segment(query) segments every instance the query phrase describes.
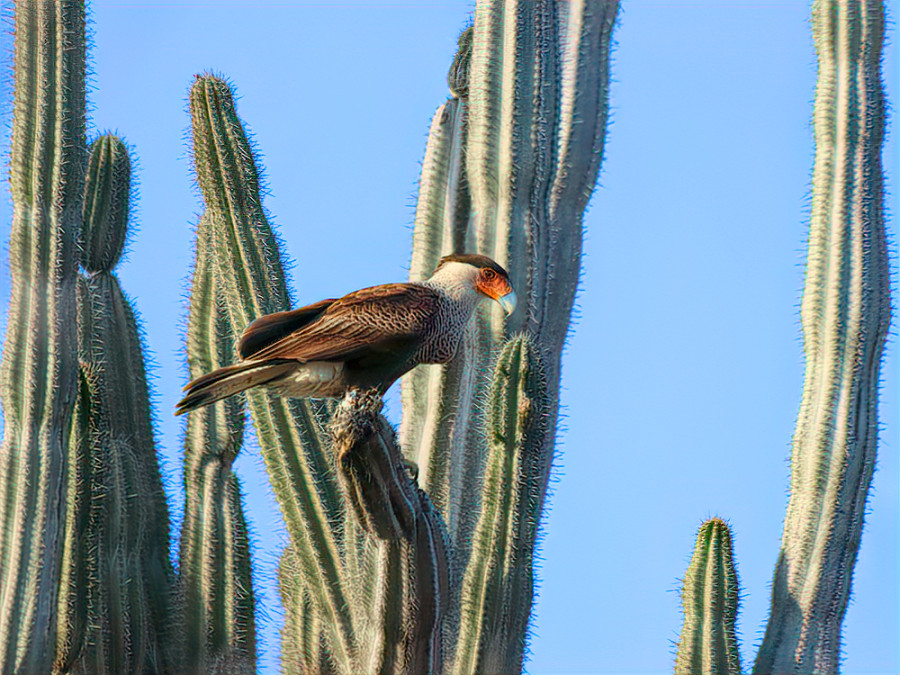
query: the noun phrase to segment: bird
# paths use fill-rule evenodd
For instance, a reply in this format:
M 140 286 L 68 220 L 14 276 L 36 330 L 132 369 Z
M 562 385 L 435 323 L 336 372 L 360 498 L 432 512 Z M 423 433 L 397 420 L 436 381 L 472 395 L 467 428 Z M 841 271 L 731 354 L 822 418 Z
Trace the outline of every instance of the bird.
M 178 416 L 255 387 L 264 387 L 277 395 L 293 397 L 339 398 L 354 390 L 374 390 L 382 396 L 397 379 L 420 364 L 441 364 L 452 360 L 477 306 L 484 300 L 495 300 L 509 316 L 516 308 L 516 297 L 506 270 L 486 255 L 461 253 L 444 256 L 431 276 L 426 281 L 386 284 L 365 288 L 336 299 L 327 299 L 301 308 L 262 316 L 245 328 L 238 345 L 239 361 L 192 380 L 184 388 L 185 395 L 175 408 Z

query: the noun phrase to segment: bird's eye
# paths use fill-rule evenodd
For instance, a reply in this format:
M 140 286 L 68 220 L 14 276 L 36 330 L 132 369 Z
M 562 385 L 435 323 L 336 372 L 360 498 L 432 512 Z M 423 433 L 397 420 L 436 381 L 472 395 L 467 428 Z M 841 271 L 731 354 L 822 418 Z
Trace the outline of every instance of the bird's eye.
M 482 270 L 482 274 L 485 280 L 492 280 L 496 278 L 497 274 L 493 269 L 489 268 L 485 268 Z

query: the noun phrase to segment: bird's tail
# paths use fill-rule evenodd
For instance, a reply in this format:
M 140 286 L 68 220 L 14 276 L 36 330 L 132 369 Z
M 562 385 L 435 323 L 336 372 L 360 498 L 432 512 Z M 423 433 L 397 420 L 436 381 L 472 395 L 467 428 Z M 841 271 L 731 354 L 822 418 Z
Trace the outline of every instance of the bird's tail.
M 184 389 L 187 395 L 177 404 L 175 414 L 180 415 L 223 399 L 255 386 L 268 383 L 285 375 L 298 366 L 295 360 L 265 360 L 267 361 L 241 363 L 221 368 L 191 381 Z

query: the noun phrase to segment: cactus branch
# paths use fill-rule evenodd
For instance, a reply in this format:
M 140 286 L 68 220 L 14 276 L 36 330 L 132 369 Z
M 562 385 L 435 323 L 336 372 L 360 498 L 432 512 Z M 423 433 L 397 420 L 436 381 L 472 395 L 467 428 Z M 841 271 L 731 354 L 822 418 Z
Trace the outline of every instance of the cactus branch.
M 189 416 L 185 445 L 185 514 L 181 535 L 179 576 L 184 619 L 184 653 L 186 673 L 255 673 L 255 622 L 249 542 L 238 480 L 231 468 L 243 442 L 244 407 L 242 399 L 231 398 L 192 412 Z M 193 378 L 230 362 L 233 351 L 233 337 L 215 277 L 211 222 L 202 217 L 197 229 L 197 241 L 187 338 L 189 370 Z
M 728 525 L 719 518 L 711 518 L 700 527 L 692 560 L 685 576 L 682 593 L 684 623 L 677 650 L 675 670 L 676 675 L 691 675 L 698 673 L 717 675 L 740 675 L 741 671 L 738 644 L 735 630 L 739 598 L 738 578 L 733 560 L 732 539 Z
M 286 310 L 290 305 L 278 246 L 261 205 L 258 176 L 250 144 L 234 107 L 233 94 L 225 81 L 209 75 L 198 77 L 190 93 L 196 175 L 212 226 L 217 278 L 220 279 L 233 334 L 239 334 L 254 319 L 263 314 Z M 327 442 L 316 408 L 308 401 L 289 401 L 253 391 L 248 397 L 257 437 L 293 543 L 303 578 L 302 585 L 321 611 L 333 659 L 347 673 L 354 662 L 353 621 L 341 559 L 333 528 L 341 512 L 335 497 L 338 492 L 329 461 Z
M 462 583 L 459 636 L 453 666 L 453 673 L 516 673 L 521 672 L 526 633 L 534 592 L 532 567 L 535 539 L 540 514 L 543 483 L 541 452 L 548 419 L 546 383 L 537 348 L 528 336 L 517 336 L 505 345 L 498 358 L 490 396 L 486 429 L 489 447 L 483 485 L 481 514 L 474 531 L 472 550 Z
M 890 317 L 889 276 L 885 237 L 881 153 L 884 131 L 884 99 L 880 68 L 884 31 L 884 9 L 880 0 L 818 0 L 813 7 L 813 34 L 820 62 L 814 112 L 816 150 L 806 283 L 801 311 L 806 359 L 805 384 L 793 442 L 791 489 L 780 554 L 773 584 L 771 613 L 754 672 L 837 673 L 841 646 L 841 627 L 849 598 L 851 579 L 860 542 L 867 494 L 875 464 L 877 440 L 877 392 L 882 354 Z
M 81 1 L 37 0 L 15 5 L 15 82 L 10 179 L 14 209 L 10 243 L 11 300 L 0 380 L 5 418 L 4 438 L 0 455 L 0 616 L 0 672 L 50 672 L 56 638 L 58 581 L 63 547 L 68 434 L 76 390 L 77 370 L 74 318 L 76 271 L 75 242 L 80 216 L 85 157 L 84 12 Z

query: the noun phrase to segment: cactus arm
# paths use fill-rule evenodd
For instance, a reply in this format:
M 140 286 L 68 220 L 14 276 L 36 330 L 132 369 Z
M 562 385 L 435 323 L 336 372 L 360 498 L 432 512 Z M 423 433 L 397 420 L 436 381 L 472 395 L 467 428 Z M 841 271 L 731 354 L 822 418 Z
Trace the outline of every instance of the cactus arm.
M 185 445 L 184 477 L 186 501 L 180 548 L 180 593 L 183 605 L 185 671 L 195 673 L 218 672 L 255 672 L 255 624 L 249 539 L 241 501 L 240 485 L 231 467 L 243 441 L 244 407 L 241 399 L 231 398 L 192 412 L 189 416 Z M 233 340 L 229 322 L 217 290 L 214 272 L 211 225 L 208 218 L 201 218 L 198 228 L 196 253 L 187 336 L 189 370 L 193 378 L 230 362 L 233 351 Z
M 703 523 L 698 533 L 694 553 L 683 583 L 682 598 L 684 622 L 677 650 L 675 669 L 676 675 L 691 675 L 698 673 L 717 675 L 740 675 L 741 670 L 736 629 L 739 595 L 738 578 L 733 560 L 732 539 L 728 525 L 720 519 L 713 518 Z
M 103 134 L 92 143 L 88 159 L 83 206 L 83 226 L 79 236 L 80 251 L 83 268 L 90 273 L 109 272 L 117 263 L 124 249 L 130 205 L 131 179 L 131 165 L 125 144 L 113 134 Z
M 157 461 L 141 340 L 135 316 L 112 270 L 118 262 L 126 235 L 130 188 L 130 161 L 123 141 L 106 134 L 92 143 L 85 186 L 86 197 L 81 237 L 81 264 L 89 276 L 78 278 L 77 307 L 78 356 L 81 370 L 77 415 L 72 430 L 69 493 L 69 520 L 76 532 L 66 531 L 66 548 L 60 581 L 59 630 L 56 670 L 70 672 L 162 672 L 171 665 L 167 639 L 170 635 L 173 576 L 168 555 L 168 513 Z
M 532 561 L 543 487 L 540 457 L 547 421 L 547 391 L 538 350 L 528 337 L 520 336 L 508 341 L 499 355 L 492 384 L 486 427 L 489 447 L 482 491 L 482 510 L 473 535 L 472 550 L 462 583 L 459 634 L 452 672 L 460 675 L 474 673 L 521 673 L 527 625 L 531 610 L 533 591 Z
M 210 75 L 197 78 L 190 95 L 197 179 L 213 226 L 217 274 L 220 279 L 233 333 L 238 334 L 257 316 L 290 307 L 277 244 L 262 208 L 253 153 L 235 109 L 232 92 L 226 83 Z M 338 546 L 332 529 L 339 514 L 336 483 L 327 468 L 326 437 L 317 416 L 317 410 L 307 401 L 292 402 L 251 391 L 248 398 L 259 444 L 297 554 L 303 585 L 322 613 L 332 655 L 341 670 L 351 671 L 353 662 L 353 620 Z
M 806 360 L 805 382 L 792 451 L 791 493 L 773 586 L 771 614 L 753 672 L 836 673 L 839 668 L 842 626 L 861 536 L 867 493 L 874 468 L 877 442 L 877 392 L 882 354 L 890 317 L 889 276 L 884 227 L 881 152 L 884 130 L 884 103 L 880 67 L 884 25 L 884 6 L 876 0 L 822 0 L 814 3 L 812 26 L 820 64 L 814 114 L 816 149 L 806 282 L 801 310 Z
M 51 668 L 56 631 L 57 588 L 64 537 L 67 443 L 76 386 L 76 350 L 73 323 L 76 263 L 74 249 L 84 172 L 84 13 L 80 2 L 42 1 L 17 3 L 15 10 L 14 101 L 10 179 L 14 209 L 10 243 L 11 296 L 0 381 L 5 417 L 4 435 L 0 463 L 0 672 L 48 672 Z
M 549 234 L 541 240 L 546 249 L 537 252 L 535 283 L 543 285 L 534 289 L 535 304 L 529 318 L 529 330 L 553 352 L 561 351 L 566 336 L 579 278 L 583 231 L 583 215 L 597 179 L 603 154 L 608 119 L 611 37 L 619 2 L 608 0 L 578 0 L 558 4 L 562 51 L 560 61 L 560 110 L 556 135 L 555 167 L 548 199 Z M 547 363 L 549 381 L 553 381 L 556 364 Z

